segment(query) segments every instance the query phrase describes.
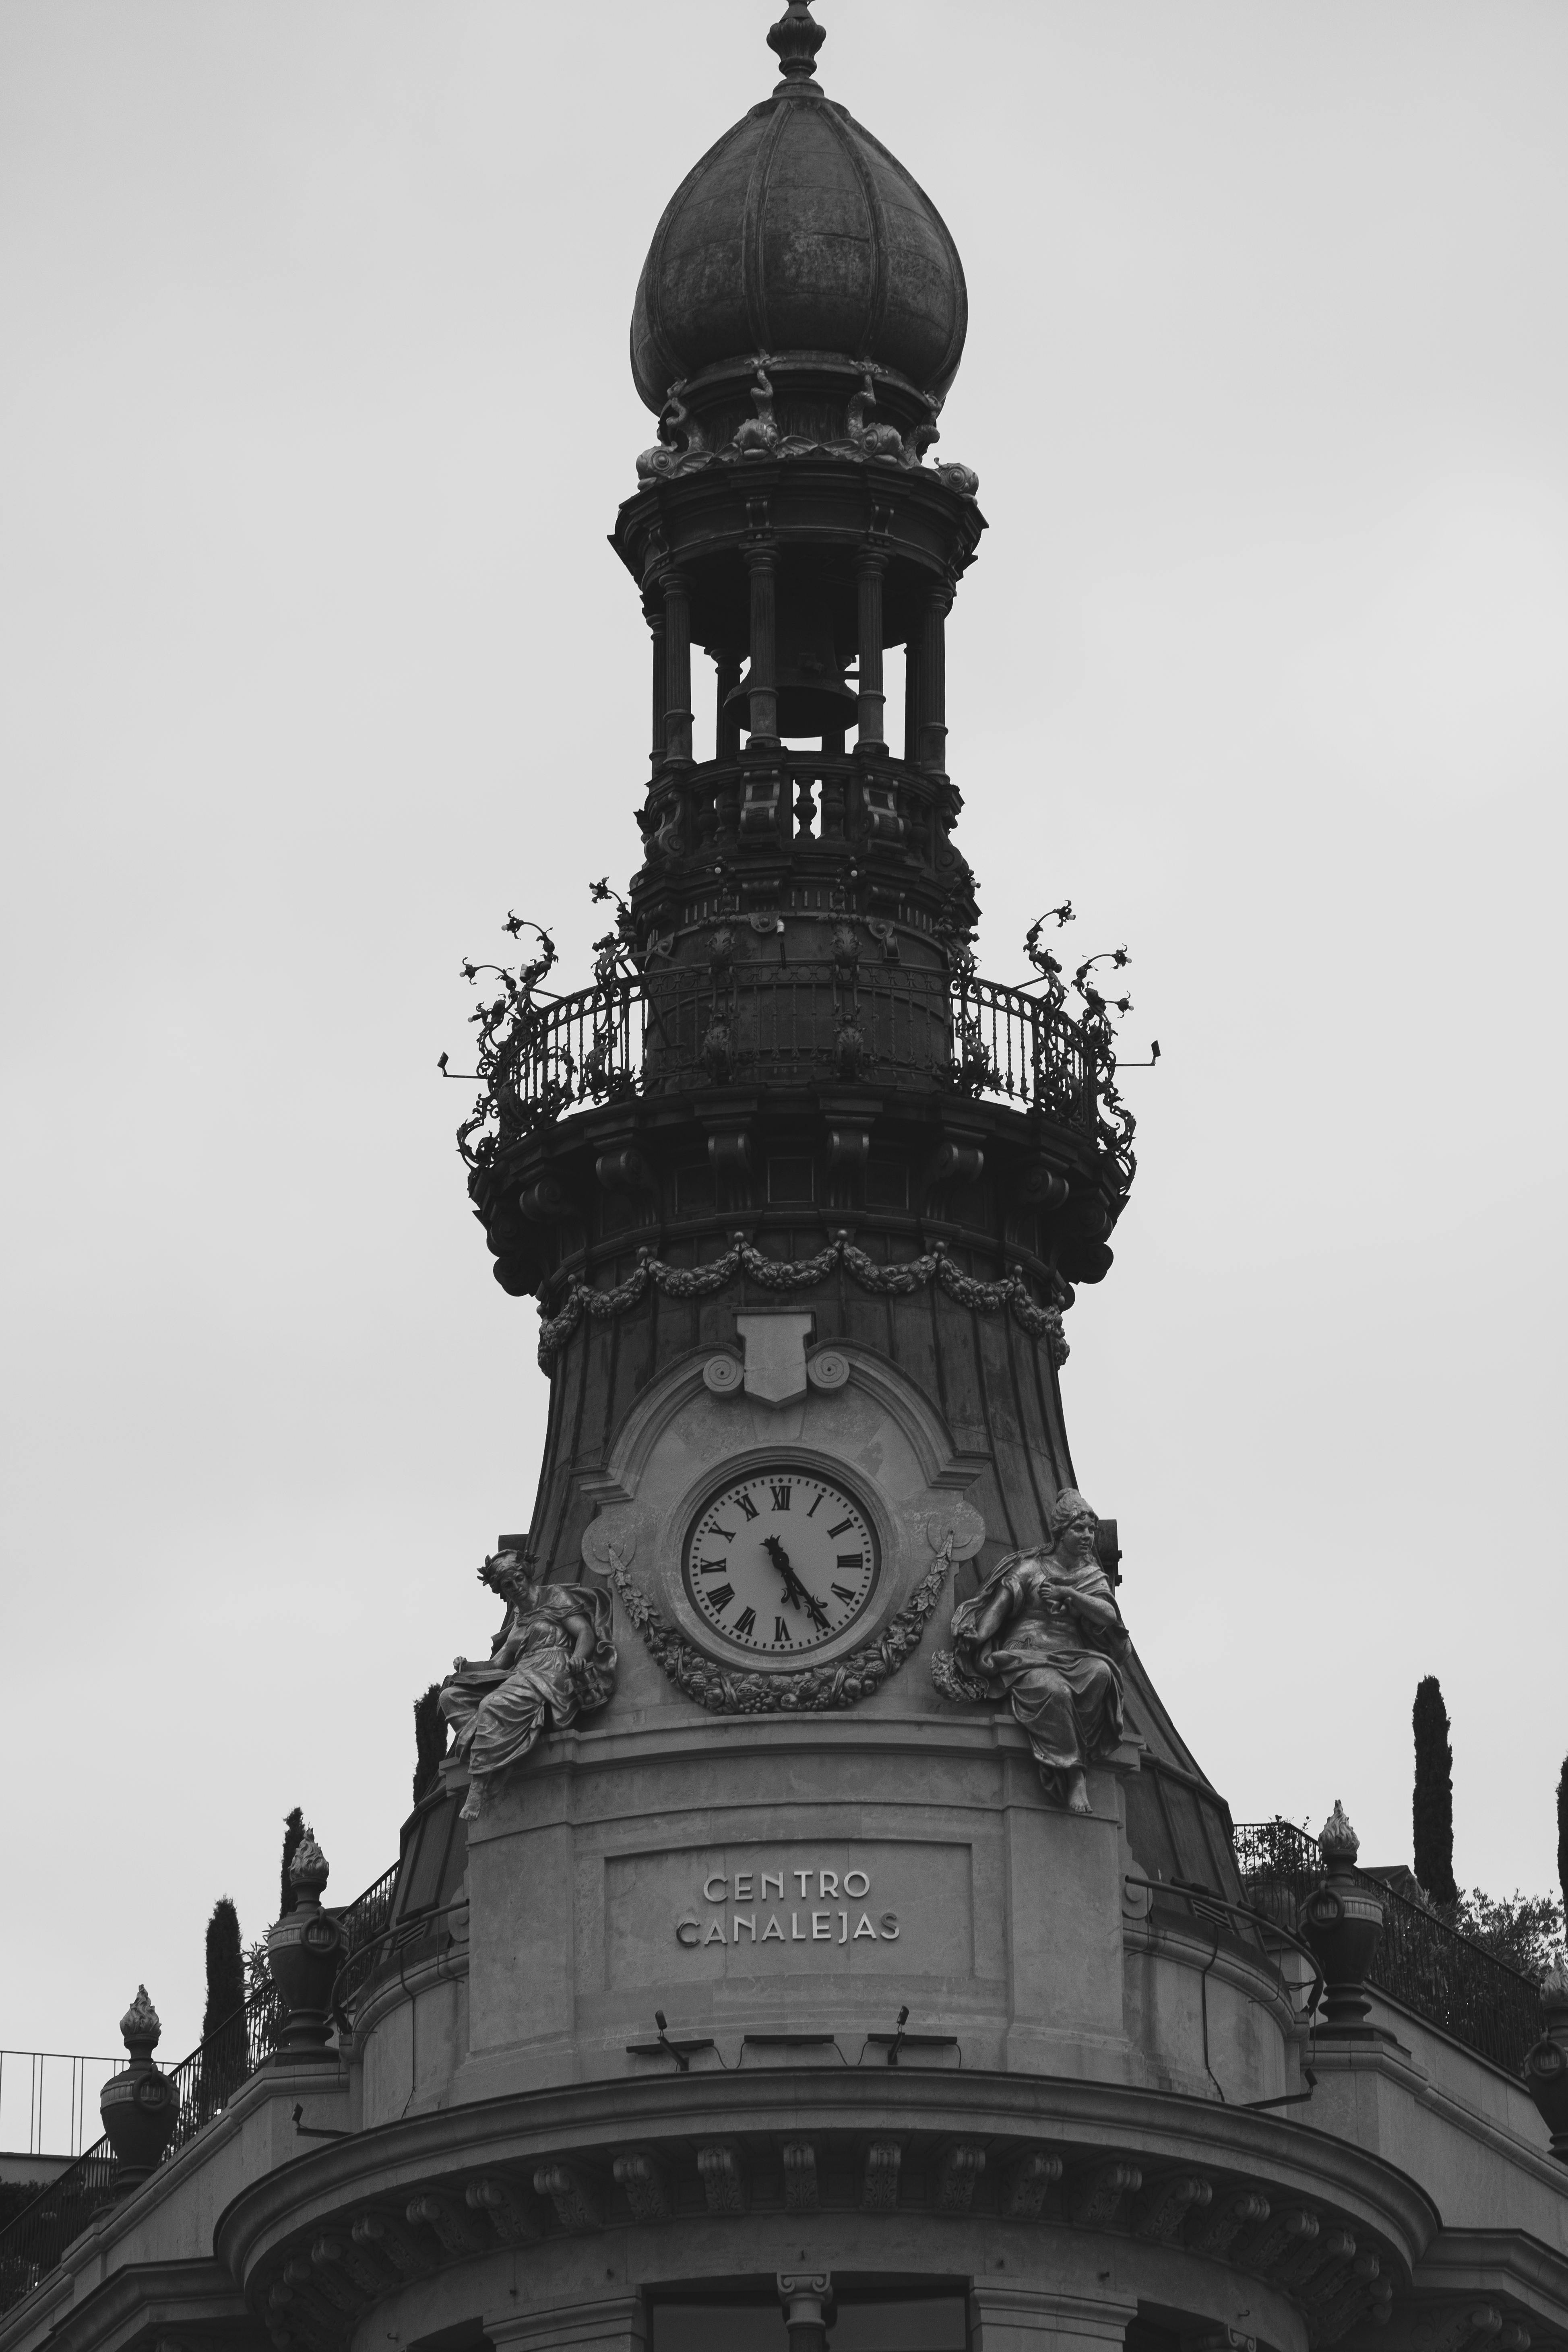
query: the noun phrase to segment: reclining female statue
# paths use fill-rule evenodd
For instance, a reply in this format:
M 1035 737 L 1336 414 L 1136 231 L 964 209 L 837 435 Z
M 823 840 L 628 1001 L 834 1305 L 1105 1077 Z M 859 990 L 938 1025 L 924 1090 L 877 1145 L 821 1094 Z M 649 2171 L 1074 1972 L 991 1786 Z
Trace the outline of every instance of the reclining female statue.
M 481 1664 L 458 1656 L 439 1694 L 439 1711 L 454 1731 L 451 1753 L 467 1761 L 471 1779 L 461 1818 L 478 1819 L 484 1793 L 499 1774 L 531 1752 L 547 1728 L 565 1728 L 582 1713 L 604 1706 L 613 1694 L 617 1654 L 610 1641 L 611 1606 L 608 1594 L 580 1584 L 548 1584 L 525 1555 L 511 1549 L 489 1557 L 479 1571 L 481 1580 L 510 1604 L 489 1662 Z

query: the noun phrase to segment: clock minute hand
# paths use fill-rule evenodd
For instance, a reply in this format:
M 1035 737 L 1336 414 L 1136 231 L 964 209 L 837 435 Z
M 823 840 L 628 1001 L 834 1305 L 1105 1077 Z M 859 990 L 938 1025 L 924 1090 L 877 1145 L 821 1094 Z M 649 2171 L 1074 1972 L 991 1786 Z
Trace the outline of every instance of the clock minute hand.
M 762 1538 L 763 1547 L 768 1552 L 773 1564 L 784 1581 L 784 1598 L 787 1605 L 796 1606 L 795 1594 L 804 1592 L 780 1538 L 771 1534 Z
M 797 1606 L 803 1601 L 818 1631 L 827 1631 L 829 1622 L 821 1603 L 805 1588 L 792 1566 L 781 1540 L 771 1535 L 762 1539 L 784 1581 L 785 1605 Z

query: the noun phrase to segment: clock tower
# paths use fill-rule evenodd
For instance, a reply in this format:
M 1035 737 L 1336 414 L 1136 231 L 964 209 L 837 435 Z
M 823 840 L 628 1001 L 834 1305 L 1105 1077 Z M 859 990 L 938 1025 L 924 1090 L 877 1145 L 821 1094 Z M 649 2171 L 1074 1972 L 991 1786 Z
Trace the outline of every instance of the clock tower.
M 1561 2352 L 1568 2344 L 1568 1977 L 1536 1987 L 1368 1873 L 1338 1804 L 1316 1843 L 1282 1820 L 1237 1830 L 1155 1695 L 1132 1643 L 1142 1561 L 1121 1589 L 1115 1528 L 1077 1489 L 1059 1387 L 1074 1292 L 1104 1277 L 1134 1168 L 1103 1006 L 1072 1016 L 1053 961 L 1023 991 L 980 975 L 944 688 L 944 635 L 984 530 L 975 477 L 940 439 L 965 335 L 964 276 L 941 215 L 892 155 L 820 86 L 812 8 L 794 0 L 768 33 L 780 80 L 680 182 L 655 231 L 632 310 L 631 371 L 658 425 L 611 536 L 649 626 L 652 728 L 637 857 L 586 989 L 553 993 L 548 940 L 499 977 L 478 1017 L 482 1095 L 460 1137 L 501 1288 L 536 1305 L 551 1412 L 533 1513 L 482 1565 L 505 1612 L 488 1659 L 456 1662 L 397 1864 L 342 1912 L 323 1905 L 328 1857 L 307 1835 L 268 1946 L 271 1983 L 168 2076 L 144 1990 L 122 2020 L 131 2065 L 104 2088 L 105 2137 L 0 2232 L 0 2352 Z M 1025 810 L 1019 841 L 1047 862 L 1046 820 Z
M 503 1289 L 538 1304 L 551 1416 L 531 1528 L 502 1541 L 510 1644 L 537 1586 L 607 1600 L 613 1623 L 592 1708 L 543 1696 L 531 1746 L 474 1731 L 472 1677 L 449 1700 L 459 1739 L 423 1838 L 465 1790 L 471 1889 L 516 1912 L 517 1948 L 473 1959 L 474 2060 L 490 2039 L 518 2085 L 624 2063 L 658 2010 L 703 2035 L 718 2022 L 788 2036 L 847 2003 L 868 2030 L 906 2005 L 976 2063 L 1054 2065 L 1126 2026 L 1120 1984 L 1080 1955 L 1081 2003 L 1064 2005 L 1048 1950 L 1005 1937 L 989 1886 L 1017 1916 L 1050 1904 L 1060 1871 L 1094 1881 L 1114 1914 L 1121 1870 L 1237 1889 L 1226 1811 L 1160 1706 L 1119 1622 L 1115 1522 L 1087 1517 L 1103 1644 L 1121 1645 L 1103 1706 L 1079 1694 L 1051 1732 L 1028 1690 L 952 1636 L 1008 1559 L 1050 1549 L 1076 1488 L 1058 1385 L 1075 1289 L 1103 1278 L 1134 1167 L 1108 1028 L 1070 1015 L 1058 986 L 1003 987 L 975 970 L 976 883 L 956 838 L 963 802 L 945 696 L 944 638 L 984 529 L 974 471 L 945 455 L 944 408 L 963 355 L 968 310 L 961 257 L 934 203 L 817 79 L 823 29 L 800 0 L 770 29 L 779 83 L 686 174 L 656 227 L 632 308 L 631 373 L 658 425 L 610 536 L 649 626 L 651 737 L 636 864 L 585 990 L 552 993 L 544 953 L 513 971 L 479 1020 L 485 1092 L 461 1133 L 474 1201 Z M 901 673 L 901 735 L 889 740 L 888 685 Z M 521 2018 L 510 1995 L 518 1969 L 539 1991 Z

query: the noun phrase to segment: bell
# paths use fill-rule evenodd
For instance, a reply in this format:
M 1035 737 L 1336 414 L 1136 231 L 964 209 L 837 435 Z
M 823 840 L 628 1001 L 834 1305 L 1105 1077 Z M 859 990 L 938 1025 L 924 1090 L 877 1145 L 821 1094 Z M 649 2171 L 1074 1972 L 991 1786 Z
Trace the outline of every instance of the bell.
M 826 620 L 798 610 L 791 600 L 781 596 L 777 625 L 775 667 L 778 735 L 784 739 L 814 738 L 840 734 L 857 724 L 858 706 L 856 693 L 844 682 L 843 665 L 836 655 L 830 628 Z M 749 672 L 726 698 L 726 704 L 745 706 L 751 691 Z

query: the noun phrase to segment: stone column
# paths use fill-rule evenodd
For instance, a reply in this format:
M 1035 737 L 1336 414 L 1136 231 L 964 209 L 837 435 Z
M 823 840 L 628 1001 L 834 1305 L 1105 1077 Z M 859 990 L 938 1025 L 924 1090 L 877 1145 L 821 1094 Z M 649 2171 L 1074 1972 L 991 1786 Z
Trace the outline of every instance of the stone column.
M 645 598 L 644 610 L 650 632 L 652 658 L 651 667 L 651 711 L 650 769 L 656 777 L 665 757 L 665 711 L 666 704 L 664 612 L 661 601 L 652 596 Z
M 944 581 L 928 591 L 920 629 L 919 683 L 920 724 L 915 756 L 921 768 L 937 774 L 946 773 L 945 672 L 945 618 L 952 601 L 952 590 Z
M 857 560 L 858 681 L 858 749 L 863 751 L 885 751 L 885 697 L 883 682 L 882 594 L 887 556 L 879 550 L 862 550 Z
M 920 632 L 918 628 L 911 632 L 905 649 L 905 677 L 903 757 L 910 765 L 915 764 L 919 751 L 921 699 L 920 649 Z
M 664 614 L 665 672 L 664 749 L 668 761 L 689 764 L 692 758 L 692 730 L 689 591 L 686 575 L 672 568 L 662 575 L 660 583 Z
M 750 626 L 749 719 L 751 748 L 759 749 L 778 748 L 776 675 L 776 550 L 770 541 L 748 544 L 744 552 L 750 579 Z
M 1136 2300 L 1090 2298 L 1055 2288 L 1036 2287 L 1018 2283 L 1007 2285 L 987 2277 L 975 2282 L 970 2293 L 971 2352 L 1121 2352 L 1128 2325 L 1136 2315 Z
M 788 2336 L 789 2352 L 828 2352 L 827 2328 L 835 2316 L 831 2273 L 825 2271 L 776 2274 L 776 2283 Z
M 738 657 L 729 654 L 721 654 L 717 658 L 717 704 L 715 735 L 715 758 L 725 761 L 736 759 L 741 748 L 741 720 L 739 705 L 729 702 L 730 694 L 739 686 L 742 666 Z
M 622 2294 L 547 2308 L 515 2310 L 485 2317 L 484 2333 L 496 2352 L 647 2352 L 647 2330 L 646 2308 L 641 2295 Z

